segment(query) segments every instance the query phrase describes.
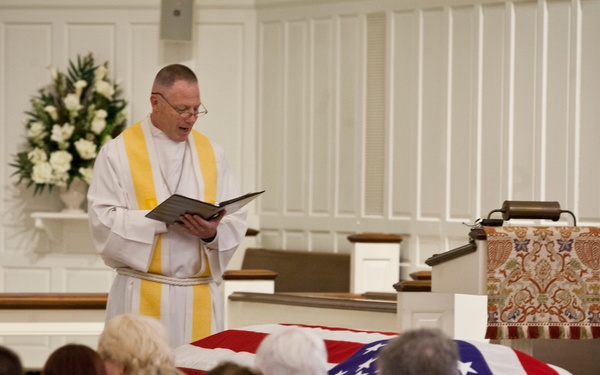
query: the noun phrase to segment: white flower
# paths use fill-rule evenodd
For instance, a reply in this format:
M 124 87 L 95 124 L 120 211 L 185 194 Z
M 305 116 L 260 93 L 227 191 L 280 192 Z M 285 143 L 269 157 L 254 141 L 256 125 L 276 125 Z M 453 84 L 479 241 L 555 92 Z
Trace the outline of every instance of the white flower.
M 102 109 L 101 109 L 94 111 L 94 118 L 97 119 L 105 119 L 107 116 L 108 115 L 106 110 Z
M 93 121 L 92 119 L 91 128 L 92 132 L 98 135 L 103 131 L 106 126 L 106 121 L 103 119 L 94 119 Z
M 92 121 L 91 128 L 92 132 L 98 135 L 103 131 L 106 126 L 106 122 L 105 119 L 108 115 L 106 111 L 107 110 L 101 109 L 100 110 L 96 110 L 94 113 L 94 118 Z
M 81 167 L 78 171 L 84 181 L 88 184 L 90 185 L 93 172 L 93 167 L 89 167 L 85 168 Z
M 79 80 L 74 83 L 74 84 L 76 91 L 76 95 L 80 97 L 83 90 L 87 85 L 87 81 L 83 80 Z
M 53 81 L 39 90 L 39 95 L 30 100 L 34 109 L 26 112 L 29 117 L 24 123 L 28 149 L 17 153 L 13 166 L 18 169 L 16 173 L 20 175 L 19 182 L 26 181 L 28 186 L 35 184 L 35 195 L 52 186 L 65 186 L 76 177 L 89 183 L 92 175 L 94 162 L 101 146 L 113 138 L 109 135 L 120 133 L 126 120 L 123 108 L 126 102 L 120 98 L 120 85 L 109 79 L 108 63 L 95 66 L 93 57 L 90 53 L 70 63 L 68 71 L 64 73 L 52 65 L 47 67 Z
M 108 69 L 103 65 L 99 65 L 95 72 L 95 82 L 98 82 L 103 80 L 106 75 L 108 71 Z
M 38 147 L 31 151 L 27 154 L 29 160 L 35 165 L 39 164 L 48 160 L 46 152 L 42 149 Z
M 64 103 L 66 108 L 71 112 L 76 112 L 80 109 L 82 108 L 79 95 L 72 93 L 71 94 L 67 94 L 67 95 L 63 100 Z
M 51 139 L 52 140 L 58 143 L 63 143 L 68 140 L 72 136 L 75 126 L 68 124 L 70 123 L 66 123 L 61 126 L 57 124 L 53 125 Z
M 67 151 L 62 150 L 51 153 L 49 162 L 53 170 L 59 173 L 64 172 L 62 173 L 68 172 L 71 167 L 71 162 L 73 158 L 71 154 Z
M 48 162 L 45 162 L 34 165 L 32 171 L 32 179 L 35 183 L 40 184 L 44 184 L 52 182 L 53 173 L 52 166 Z
M 56 121 L 58 118 L 57 108 L 56 107 L 52 105 L 49 105 L 44 108 L 44 109 L 50 116 L 52 119 Z
M 115 91 L 112 85 L 109 83 L 105 81 L 99 81 L 95 83 L 95 88 L 97 92 L 108 99 L 112 99 L 112 95 L 113 96 Z
M 57 186 L 61 187 L 65 187 L 67 185 L 67 181 L 69 177 L 69 176 L 68 172 L 64 171 L 66 172 L 58 171 L 60 172 L 54 171 L 54 175 L 52 183 Z
M 96 149 L 96 145 L 92 142 L 88 140 L 84 139 L 80 139 L 74 143 L 75 147 L 81 158 L 85 160 L 89 160 L 94 159 L 97 155 Z
M 40 121 L 36 121 L 31 123 L 29 128 L 27 132 L 27 136 L 30 138 L 35 139 L 43 138 L 46 135 L 45 128 L 44 124 Z

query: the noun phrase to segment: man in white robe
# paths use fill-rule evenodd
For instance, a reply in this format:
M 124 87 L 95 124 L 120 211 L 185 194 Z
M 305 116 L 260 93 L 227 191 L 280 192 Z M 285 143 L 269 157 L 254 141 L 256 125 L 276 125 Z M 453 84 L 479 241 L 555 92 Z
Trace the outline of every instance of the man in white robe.
M 156 76 L 150 97 L 152 112 L 146 119 L 128 128 L 116 138 L 103 146 L 95 162 L 94 171 L 88 194 L 88 211 L 93 240 L 98 251 L 107 265 L 117 270 L 117 275 L 109 294 L 106 319 L 125 313 L 136 313 L 157 317 L 167 327 L 172 345 L 177 346 L 194 341 L 223 329 L 222 303 L 218 289 L 222 274 L 233 254 L 245 235 L 247 229 L 245 208 L 230 214 L 223 212 L 208 222 L 197 215 L 184 214 L 177 223 L 170 225 L 144 217 L 147 213 L 174 193 L 213 203 L 239 196 L 239 189 L 226 161 L 223 149 L 192 128 L 198 117 L 207 112 L 201 103 L 197 79 L 194 73 L 184 65 L 174 64 L 162 69 Z

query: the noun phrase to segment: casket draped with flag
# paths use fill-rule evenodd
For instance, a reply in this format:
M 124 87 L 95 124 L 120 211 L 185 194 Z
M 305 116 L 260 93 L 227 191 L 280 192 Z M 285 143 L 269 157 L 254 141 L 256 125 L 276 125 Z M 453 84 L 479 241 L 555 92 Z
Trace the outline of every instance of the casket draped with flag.
M 266 324 L 227 330 L 183 346 L 176 348 L 176 365 L 189 375 L 200 375 L 224 361 L 230 361 L 250 367 L 254 365 L 254 355 L 261 341 L 269 334 L 277 331 L 287 325 L 277 324 Z M 375 360 L 378 352 L 397 333 L 365 331 L 319 326 L 295 325 L 312 332 L 324 340 L 328 353 L 329 375 L 367 375 L 376 373 Z M 481 375 L 492 374 L 506 374 L 567 375 L 568 371 L 542 362 L 528 355 L 505 346 L 479 342 L 456 340 L 461 358 L 457 365 L 460 375 L 475 374 Z

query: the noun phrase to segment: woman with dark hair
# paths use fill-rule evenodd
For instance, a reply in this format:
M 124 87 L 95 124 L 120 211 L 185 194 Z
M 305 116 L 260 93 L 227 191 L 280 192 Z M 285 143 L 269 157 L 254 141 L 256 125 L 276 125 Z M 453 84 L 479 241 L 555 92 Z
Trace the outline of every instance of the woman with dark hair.
M 226 361 L 221 363 L 217 366 L 207 372 L 206 371 L 206 375 L 257 375 L 248 367 L 246 367 L 233 362 Z
M 19 356 L 14 352 L 10 349 L 6 347 L 0 346 L 0 375 L 23 375 L 23 369 L 21 361 Z
M 67 344 L 55 350 L 47 359 L 42 371 L 42 375 L 62 375 L 66 374 L 73 375 L 107 375 L 104 361 L 97 352 L 88 346 L 77 344 Z

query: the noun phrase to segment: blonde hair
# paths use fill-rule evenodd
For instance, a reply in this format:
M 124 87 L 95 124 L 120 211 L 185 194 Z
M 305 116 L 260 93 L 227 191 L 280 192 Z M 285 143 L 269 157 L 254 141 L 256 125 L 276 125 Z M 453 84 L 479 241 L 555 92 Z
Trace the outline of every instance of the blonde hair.
M 174 366 L 174 354 L 165 328 L 157 319 L 147 316 L 129 314 L 117 315 L 108 322 L 99 339 L 98 352 L 105 361 L 109 361 L 122 366 L 124 375 L 182 374 Z

